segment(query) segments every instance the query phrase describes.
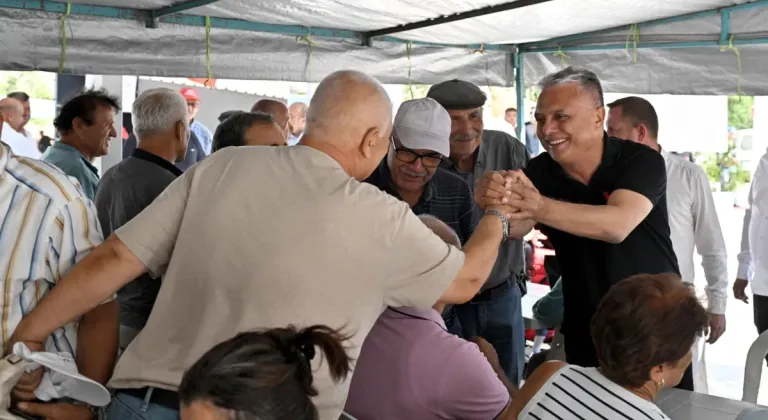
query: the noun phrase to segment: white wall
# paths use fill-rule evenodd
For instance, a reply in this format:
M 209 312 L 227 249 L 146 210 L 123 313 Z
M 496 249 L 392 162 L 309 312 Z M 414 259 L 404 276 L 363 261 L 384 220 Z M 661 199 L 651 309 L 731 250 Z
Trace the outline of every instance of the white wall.
M 659 142 L 666 150 L 680 152 L 724 152 L 727 146 L 728 107 L 726 96 L 663 95 L 633 95 L 642 97 L 650 102 L 655 108 L 659 118 Z M 606 104 L 623 97 L 631 95 L 616 93 L 604 93 Z
M 203 87 L 194 87 L 200 97 L 201 106 L 196 120 L 200 121 L 212 131 L 214 131 L 218 125 L 218 116 L 223 112 L 233 110 L 237 110 L 246 111 L 250 110 L 254 103 L 263 98 L 262 96 L 225 90 L 210 89 Z M 138 80 L 138 93 L 155 88 L 167 88 L 177 90 L 183 89 L 184 85 L 144 79 L 142 78 Z

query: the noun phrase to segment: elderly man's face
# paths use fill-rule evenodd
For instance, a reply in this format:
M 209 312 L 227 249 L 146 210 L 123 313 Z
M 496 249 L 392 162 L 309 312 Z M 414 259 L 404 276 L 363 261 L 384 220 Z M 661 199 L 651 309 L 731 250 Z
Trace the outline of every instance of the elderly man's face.
M 605 110 L 597 100 L 594 93 L 587 90 L 577 83 L 565 83 L 548 87 L 542 91 L 539 97 L 535 114 L 535 119 L 537 123 L 537 133 L 542 145 L 556 162 L 563 164 L 573 163 L 579 160 L 580 152 L 591 150 L 600 145 L 602 141 Z
M 450 156 L 459 159 L 468 157 L 474 154 L 480 144 L 483 132 L 483 110 L 482 107 L 466 110 L 447 110 L 450 116 L 452 121 L 450 141 Z
M 428 181 L 433 177 L 435 172 L 443 157 L 438 153 L 432 150 L 420 149 L 413 150 L 403 147 L 397 137 L 393 135 L 394 150 L 391 152 L 395 155 L 390 160 L 390 171 L 392 175 L 392 180 L 398 189 L 413 192 L 420 192 Z

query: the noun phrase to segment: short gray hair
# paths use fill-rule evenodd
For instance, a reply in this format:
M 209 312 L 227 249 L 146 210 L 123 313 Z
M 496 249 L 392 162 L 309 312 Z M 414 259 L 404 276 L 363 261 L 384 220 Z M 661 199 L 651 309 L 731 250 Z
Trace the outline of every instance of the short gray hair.
M 461 241 L 457 233 L 453 229 L 440 219 L 430 214 L 422 214 L 417 217 L 439 237 L 448 244 L 461 249 Z
M 140 139 L 146 136 L 167 131 L 173 128 L 175 124 L 181 121 L 188 127 L 189 123 L 187 105 L 186 101 L 179 92 L 166 88 L 156 88 L 147 90 L 141 93 L 135 101 L 133 105 L 132 116 L 133 130 L 137 138 Z
M 546 76 L 540 81 L 539 86 L 542 90 L 552 86 L 567 83 L 577 83 L 594 94 L 600 107 L 604 106 L 603 90 L 599 78 L 595 73 L 585 68 L 576 66 L 569 66 L 564 69 Z

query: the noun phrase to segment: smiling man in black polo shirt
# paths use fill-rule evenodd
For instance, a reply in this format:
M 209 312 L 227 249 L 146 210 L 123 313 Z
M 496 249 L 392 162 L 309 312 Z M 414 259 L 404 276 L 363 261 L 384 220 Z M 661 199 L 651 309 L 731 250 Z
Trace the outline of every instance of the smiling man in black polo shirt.
M 568 362 L 582 366 L 597 366 L 598 362 L 590 335 L 590 322 L 597 305 L 612 285 L 635 274 L 680 273 L 670 238 L 670 230 L 667 218 L 665 161 L 660 154 L 644 145 L 607 136 L 604 131 L 605 111 L 601 84 L 595 73 L 581 68 L 570 67 L 543 78 L 536 111 L 537 134 L 547 152 L 531 160 L 526 170 L 506 173 L 517 181 L 507 191 L 494 180 L 501 178 L 496 174 L 485 174 L 477 191 L 479 206 L 494 202 L 485 198 L 503 198 L 503 202 L 521 210 L 512 219 L 535 220 L 553 243 L 561 269 L 565 311 L 562 329 Z M 682 386 L 692 389 L 692 378 L 688 371 Z
M 102 228 L 105 237 L 127 223 L 153 202 L 158 195 L 183 172 L 173 164 L 185 158 L 190 136 L 187 105 L 184 99 L 177 91 L 160 88 L 144 91 L 134 102 L 132 115 L 134 131 L 137 139 L 137 147 L 130 156 L 108 170 L 103 176 L 96 192 L 95 203 Z M 120 305 L 120 348 L 124 350 L 146 323 L 160 288 L 161 281 L 144 274 L 122 288 L 117 294 Z

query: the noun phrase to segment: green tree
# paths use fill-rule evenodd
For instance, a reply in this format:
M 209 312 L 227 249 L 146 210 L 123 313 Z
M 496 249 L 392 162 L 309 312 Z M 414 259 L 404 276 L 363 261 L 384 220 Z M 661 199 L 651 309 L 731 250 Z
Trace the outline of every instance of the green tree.
M 728 96 L 728 124 L 738 130 L 753 128 L 753 115 L 754 97 L 750 96 Z
M 54 91 L 56 80 L 56 75 L 52 73 L 38 72 L 4 72 L 0 71 L 0 95 L 4 96 L 15 91 L 24 91 L 33 98 L 50 100 L 54 99 Z

